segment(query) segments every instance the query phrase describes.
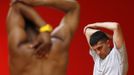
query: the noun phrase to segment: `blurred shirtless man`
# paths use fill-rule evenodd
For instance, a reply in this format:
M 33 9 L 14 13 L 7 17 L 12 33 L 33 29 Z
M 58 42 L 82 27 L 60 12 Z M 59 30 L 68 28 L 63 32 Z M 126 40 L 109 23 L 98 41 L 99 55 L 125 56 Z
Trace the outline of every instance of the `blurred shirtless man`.
M 69 47 L 72 37 L 78 26 L 79 22 L 79 10 L 80 12 L 79 4 L 74 0 L 17 0 L 13 0 L 11 5 L 9 11 L 7 18 L 8 39 L 9 47 L 9 54 L 10 70 L 10 74 L 13 75 L 66 75 L 66 71 L 68 62 L 68 51 Z M 62 19 L 60 24 L 53 30 L 52 31 L 51 25 L 43 21 L 43 19 L 36 13 L 32 7 L 33 6 L 41 6 L 39 5 L 50 7 L 52 7 L 62 11 L 66 14 L 65 15 Z

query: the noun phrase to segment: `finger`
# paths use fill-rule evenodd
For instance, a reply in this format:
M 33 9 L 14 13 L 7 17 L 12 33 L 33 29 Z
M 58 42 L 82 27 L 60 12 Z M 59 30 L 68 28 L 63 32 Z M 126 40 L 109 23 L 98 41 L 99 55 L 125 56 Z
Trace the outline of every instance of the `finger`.
M 24 2 L 24 0 L 18 0 L 16 1 L 20 1 Z
M 27 5 L 28 1 L 29 0 L 16 0 L 23 3 L 26 3 Z
M 50 45 L 43 44 L 39 46 L 37 50 L 38 52 L 37 53 L 41 55 L 44 55 L 49 52 L 50 48 Z
M 46 50 L 44 49 L 45 47 L 44 48 L 45 44 L 40 44 L 42 45 L 38 46 L 37 50 L 36 48 L 37 52 L 38 53 L 40 54 L 43 50 Z
M 13 4 L 17 2 L 16 0 L 12 0 L 10 4 L 11 7 Z
M 36 48 L 42 43 L 38 40 L 36 40 L 36 42 L 35 40 L 31 46 L 32 48 Z
M 28 45 L 29 48 L 33 48 L 33 45 L 31 44 Z
M 48 54 L 46 53 L 48 53 L 50 49 L 46 48 L 46 46 L 42 44 L 39 48 L 38 46 L 38 49 L 36 50 L 36 54 L 39 58 L 43 58 L 41 57 L 46 58 L 48 57 Z

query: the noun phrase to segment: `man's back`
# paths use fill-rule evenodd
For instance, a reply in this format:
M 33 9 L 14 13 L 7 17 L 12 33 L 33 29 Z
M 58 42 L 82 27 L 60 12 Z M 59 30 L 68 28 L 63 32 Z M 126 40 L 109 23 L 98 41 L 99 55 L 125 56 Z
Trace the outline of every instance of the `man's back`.
M 18 45 L 21 47 L 20 50 L 18 49 L 17 51 L 21 51 L 19 52 L 15 52 L 16 50 L 10 50 L 9 55 L 10 53 L 10 63 L 11 75 L 65 75 L 66 73 L 66 69 L 68 61 L 68 56 L 69 40 L 67 44 L 64 44 L 62 38 L 59 37 L 54 35 L 52 31 L 51 36 L 51 44 L 45 47 L 44 48 L 44 54 L 42 49 L 40 52 L 35 49 L 29 46 L 33 43 L 39 35 L 38 30 L 37 32 L 36 28 L 33 23 L 26 19 L 25 18 L 26 25 L 24 29 L 24 33 L 26 34 L 26 41 L 23 42 Z M 12 34 L 9 39 L 10 39 L 14 36 Z M 20 32 L 16 30 L 15 32 L 22 33 Z M 9 49 L 13 49 L 11 48 L 9 47 Z
M 60 41 L 61 42 L 59 39 L 55 38 L 52 37 L 52 40 L 53 44 L 52 44 L 50 52 L 46 54 L 48 56 L 41 57 L 37 57 L 39 56 L 33 53 L 36 51 L 33 51 L 35 50 L 27 47 L 25 47 L 27 51 L 23 53 L 19 54 L 14 53 L 10 53 L 10 62 L 11 74 L 14 75 L 65 75 L 66 71 L 66 67 L 68 62 L 68 49 L 67 45 L 66 47 L 61 46 L 61 45 Z M 28 45 L 28 43 L 24 43 L 24 46 Z M 22 46 L 20 47 L 23 47 L 23 43 Z
M 69 45 L 71 41 L 71 39 L 78 25 L 79 19 L 79 8 L 78 4 L 74 1 L 55 1 L 59 3 L 52 7 L 54 7 L 61 10 L 65 12 L 66 14 L 61 21 L 61 23 L 50 33 L 46 32 L 42 32 L 36 31 L 36 26 L 31 28 L 24 28 L 30 25 L 25 25 L 24 17 L 28 18 L 28 19 L 34 23 L 34 24 L 39 25 L 37 28 L 41 25 L 45 25 L 45 24 L 38 15 L 34 12 L 32 8 L 28 6 L 21 3 L 16 3 L 11 7 L 8 15 L 7 18 L 8 37 L 9 49 L 9 57 L 10 69 L 11 75 L 65 75 L 66 73 L 67 66 L 68 60 L 68 53 Z M 32 45 L 34 41 L 37 41 L 38 36 L 40 36 L 43 35 L 42 37 L 43 39 L 49 36 L 51 37 L 46 39 L 45 40 L 45 45 L 43 45 L 44 43 L 44 39 L 42 44 L 37 45 L 33 47 L 31 47 L 31 43 Z M 48 1 L 48 5 L 46 1 L 44 4 L 51 6 L 51 3 Z M 47 39 L 50 39 L 50 43 L 46 43 Z M 54 3 L 56 3 L 52 1 L 52 5 Z M 60 7 L 63 6 L 62 8 Z M 46 35 L 43 34 L 48 34 Z

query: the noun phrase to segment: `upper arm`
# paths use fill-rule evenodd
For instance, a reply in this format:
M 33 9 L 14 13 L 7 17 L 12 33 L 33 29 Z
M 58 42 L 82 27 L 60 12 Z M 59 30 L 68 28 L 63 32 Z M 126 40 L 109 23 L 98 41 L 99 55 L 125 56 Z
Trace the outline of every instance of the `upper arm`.
M 124 43 L 125 43 L 123 37 L 122 31 L 120 26 L 118 24 L 117 27 L 114 29 L 113 40 L 114 41 L 117 48 L 121 48 Z
M 87 26 L 84 28 L 84 33 L 86 37 L 88 43 L 91 49 L 90 40 L 90 36 L 97 31 L 100 31 L 96 29 L 86 28 Z
M 65 43 L 70 42 L 71 38 L 72 37 L 74 33 L 77 28 L 79 21 L 79 8 L 77 8 L 74 10 L 68 11 L 64 17 L 62 19 L 58 27 L 52 32 L 52 36 L 56 36 L 62 39 L 63 41 L 63 43 L 67 42 Z
M 20 43 L 24 42 L 25 40 L 26 42 L 26 34 L 24 30 L 24 20 L 20 13 L 15 7 L 16 6 L 14 6 L 10 8 L 7 18 L 7 22 L 8 36 L 9 45 L 9 49 L 13 50 L 17 50 Z
M 30 47 L 30 43 L 28 43 L 27 38 L 27 36 L 24 30 L 24 29 L 17 27 L 15 28 L 12 29 L 14 30 L 10 30 L 12 31 L 8 34 L 8 38 L 9 50 L 11 54 L 12 55 L 25 56 L 29 56 L 30 54 L 30 57 L 33 53 L 33 49 Z
M 11 50 L 17 50 L 21 44 L 22 42 L 23 44 L 26 40 L 26 35 L 23 29 L 16 27 L 17 28 L 13 28 L 13 31 L 12 29 L 8 35 L 8 39 L 9 47 Z

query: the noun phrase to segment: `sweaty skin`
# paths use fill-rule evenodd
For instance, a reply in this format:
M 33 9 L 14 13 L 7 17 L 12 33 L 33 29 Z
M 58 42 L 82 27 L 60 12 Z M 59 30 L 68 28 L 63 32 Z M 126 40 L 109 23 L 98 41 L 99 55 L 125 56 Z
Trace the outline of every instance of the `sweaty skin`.
M 46 24 L 42 19 L 31 7 L 24 3 L 18 2 L 15 3 L 10 7 L 9 12 L 7 18 L 7 27 L 8 33 L 9 53 L 9 57 L 10 71 L 10 75 L 66 75 L 66 71 L 68 62 L 68 51 L 71 40 L 72 37 L 78 25 L 79 21 L 79 11 L 80 11 L 78 3 L 76 1 L 62 0 L 63 1 L 56 0 L 58 1 L 55 0 L 55 2 L 44 2 L 44 7 L 46 3 L 46 5 L 49 6 L 56 8 L 64 12 L 65 12 L 65 16 L 62 19 L 60 24 L 50 33 L 49 32 L 39 33 L 38 30 L 40 26 Z M 41 46 L 37 46 L 36 48 L 31 47 L 31 45 L 39 36 L 44 37 L 49 37 L 50 40 L 49 43 L 45 44 L 43 48 L 44 49 L 37 48 Z M 42 0 L 41 5 L 43 2 Z M 46 38 L 45 41 L 47 41 Z M 62 5 L 62 9 L 61 7 Z

